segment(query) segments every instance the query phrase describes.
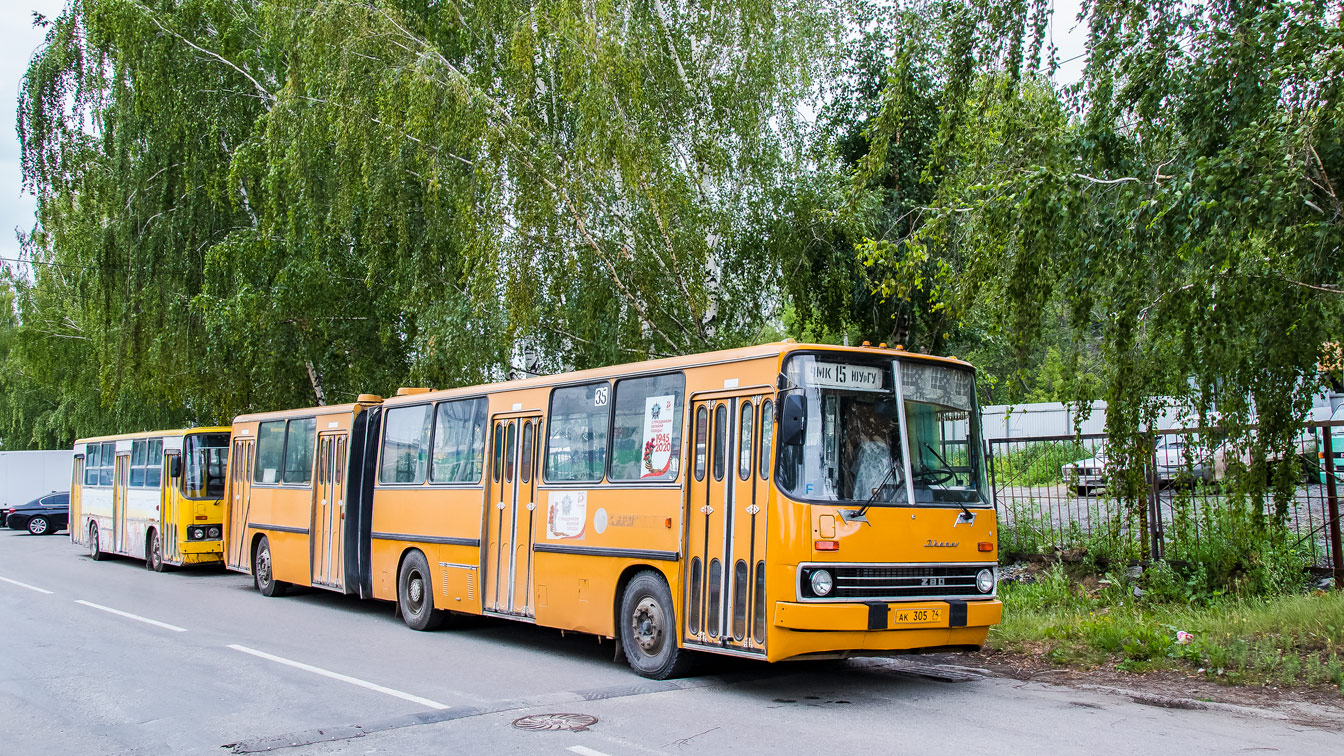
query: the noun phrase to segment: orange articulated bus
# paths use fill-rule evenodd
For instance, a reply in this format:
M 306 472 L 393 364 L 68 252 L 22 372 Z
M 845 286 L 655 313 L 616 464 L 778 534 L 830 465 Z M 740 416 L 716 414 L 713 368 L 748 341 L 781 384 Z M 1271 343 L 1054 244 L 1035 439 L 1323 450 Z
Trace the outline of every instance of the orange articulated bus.
M 987 490 L 973 368 L 960 361 L 874 348 L 781 343 L 444 391 L 404 388 L 395 398 L 364 397 L 355 405 L 240 417 L 234 424 L 226 549 L 231 567 L 253 573 L 263 593 L 274 595 L 291 582 L 396 602 L 410 627 L 430 630 L 455 613 L 490 615 L 617 639 L 637 673 L 660 679 L 682 673 L 692 650 L 774 660 L 978 648 L 1002 613 L 996 594 L 996 519 Z M 340 575 L 323 564 L 339 551 Z M 310 417 L 316 431 L 289 430 Z M 333 500 L 345 519 L 330 525 Z

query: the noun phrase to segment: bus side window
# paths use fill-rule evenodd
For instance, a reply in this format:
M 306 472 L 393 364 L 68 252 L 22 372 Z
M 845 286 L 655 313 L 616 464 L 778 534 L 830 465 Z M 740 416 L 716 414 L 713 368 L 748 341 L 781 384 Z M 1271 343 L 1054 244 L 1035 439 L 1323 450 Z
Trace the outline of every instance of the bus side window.
M 146 440 L 136 440 L 132 442 L 131 465 L 129 480 L 130 487 L 139 488 L 145 486 L 145 464 L 147 445 Z
M 147 445 L 146 465 L 144 479 L 145 486 L 151 488 L 159 488 L 162 481 L 163 447 L 163 439 L 150 439 Z
M 255 455 L 254 482 L 265 484 L 280 484 L 280 470 L 283 459 L 285 427 L 285 420 L 262 422 L 258 429 Z
M 679 477 L 680 466 L 682 411 L 685 379 L 681 372 L 663 375 L 627 379 L 616 382 L 610 468 L 608 478 L 612 481 L 673 481 Z
M 113 477 L 115 465 L 115 442 L 106 442 L 101 444 L 102 454 L 102 466 L 100 471 L 99 486 L 110 487 L 113 485 Z
M 283 482 L 306 484 L 312 480 L 316 418 L 306 418 L 289 421 L 285 445 Z
M 479 483 L 484 461 L 486 399 L 476 399 L 438 403 L 435 413 L 435 420 L 430 468 L 430 481 L 437 483 Z
M 431 417 L 431 406 L 426 404 L 390 409 L 386 413 L 379 482 L 384 483 L 405 483 L 418 484 L 424 482 L 428 465 L 429 437 Z
M 550 402 L 545 479 L 549 482 L 600 482 L 604 476 L 607 455 L 610 400 L 610 385 L 605 382 L 554 389 Z

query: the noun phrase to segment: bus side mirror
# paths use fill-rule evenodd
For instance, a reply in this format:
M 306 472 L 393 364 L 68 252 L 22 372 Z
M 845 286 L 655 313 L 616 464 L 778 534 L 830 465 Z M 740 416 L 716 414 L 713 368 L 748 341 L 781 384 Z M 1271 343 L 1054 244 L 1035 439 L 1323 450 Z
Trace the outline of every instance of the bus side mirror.
M 169 473 L 170 478 L 179 478 L 182 473 L 182 461 L 179 455 L 170 456 Z
M 803 443 L 804 437 L 806 413 L 806 399 L 801 393 L 788 393 L 783 399 L 781 406 L 781 415 L 779 424 L 780 432 L 780 444 L 787 446 L 795 446 Z

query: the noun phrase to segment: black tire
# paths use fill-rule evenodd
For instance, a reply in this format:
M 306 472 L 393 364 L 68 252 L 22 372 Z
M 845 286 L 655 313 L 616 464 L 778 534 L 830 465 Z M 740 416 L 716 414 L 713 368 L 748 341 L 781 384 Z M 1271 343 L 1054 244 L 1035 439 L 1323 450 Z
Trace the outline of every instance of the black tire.
M 688 670 L 692 661 L 691 653 L 678 647 L 676 612 L 669 588 L 660 574 L 653 571 L 643 571 L 634 576 L 625 587 L 618 617 L 623 648 L 631 668 L 640 676 L 660 680 L 683 676 Z
M 165 566 L 163 557 L 161 540 L 158 529 L 151 529 L 146 545 L 146 554 L 145 565 L 148 570 L 161 573 L 165 571 Z
M 50 521 L 46 517 L 38 515 L 30 518 L 27 524 L 27 529 L 30 534 L 35 535 L 48 535 L 53 532 Z
M 434 609 L 433 588 L 434 584 L 426 558 L 420 551 L 414 551 L 406 556 L 399 571 L 398 584 L 398 603 L 405 624 L 413 630 L 422 631 L 435 630 L 443 624 L 446 612 Z
M 263 535 L 258 542 L 254 552 L 252 569 L 255 586 L 262 595 L 268 597 L 277 597 L 284 596 L 288 590 L 288 584 L 274 579 L 268 539 Z
M 108 554 L 101 550 L 99 541 L 100 531 L 96 523 L 91 523 L 89 527 L 89 541 L 90 557 L 95 561 L 102 561 L 108 558 Z

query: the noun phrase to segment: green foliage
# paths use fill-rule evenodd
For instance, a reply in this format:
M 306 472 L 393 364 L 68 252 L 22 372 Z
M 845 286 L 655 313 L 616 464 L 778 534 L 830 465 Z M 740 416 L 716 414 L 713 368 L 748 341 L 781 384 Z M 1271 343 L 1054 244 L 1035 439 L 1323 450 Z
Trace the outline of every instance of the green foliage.
M 0 324 L 9 374 L 0 434 L 7 446 L 68 444 L 75 435 L 227 420 L 242 411 L 344 401 L 407 384 L 450 386 L 497 380 L 514 371 L 524 347 L 541 354 L 545 372 L 738 345 L 757 340 L 771 321 L 782 251 L 768 231 L 810 171 L 800 105 L 825 71 L 838 17 L 832 5 L 769 0 L 725 4 L 690 0 L 588 4 L 571 2 L 428 3 L 412 0 L 306 0 L 142 2 L 138 0 L 72 0 L 32 60 L 18 105 L 25 183 L 38 196 L 38 225 L 26 242 L 31 266 L 12 278 L 14 322 Z
M 1005 584 L 999 593 L 1005 605 L 1004 622 L 990 631 L 990 646 L 1044 656 L 1054 663 L 1091 667 L 1106 664 L 1128 671 L 1175 667 L 1192 671 L 1198 670 L 1217 681 L 1247 684 L 1331 684 L 1344 690 L 1344 593 L 1278 595 L 1270 597 L 1214 597 L 1194 603 L 1164 592 L 1159 585 L 1178 583 L 1169 567 L 1150 566 L 1141 581 L 1145 592 L 1142 598 L 1133 597 L 1136 583 L 1109 573 L 1103 586 L 1090 592 L 1056 566 L 1041 573 L 1033 584 Z M 1176 642 L 1180 629 L 1194 635 L 1187 645 Z
M 1061 469 L 1063 465 L 1093 457 L 1097 451 L 1075 441 L 1047 441 L 1029 443 L 1014 447 L 1005 454 L 996 454 L 994 461 L 995 481 L 1002 486 L 1047 486 L 1061 483 Z

